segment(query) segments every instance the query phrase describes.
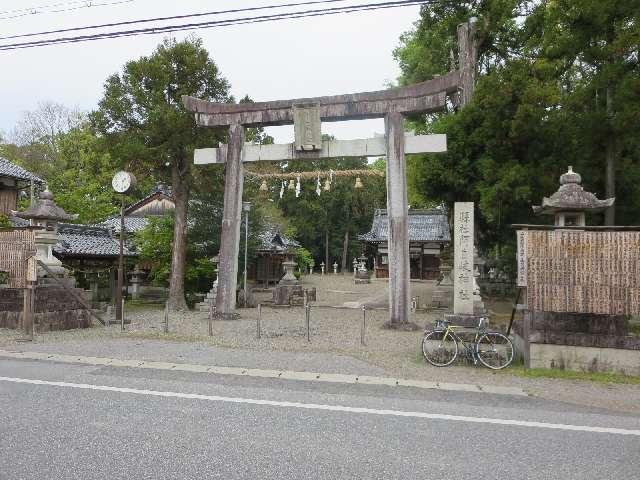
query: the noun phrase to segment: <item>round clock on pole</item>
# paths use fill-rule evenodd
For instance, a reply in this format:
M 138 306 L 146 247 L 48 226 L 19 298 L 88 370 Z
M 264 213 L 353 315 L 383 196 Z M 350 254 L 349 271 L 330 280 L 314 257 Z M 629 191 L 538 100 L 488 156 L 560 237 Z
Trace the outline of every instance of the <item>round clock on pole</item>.
M 135 177 L 132 173 L 124 171 L 118 171 L 114 176 L 112 180 L 112 186 L 115 192 L 122 194 L 128 193 L 128 192 L 135 187 L 136 180 Z
M 122 332 L 123 331 L 125 322 L 123 308 L 124 302 L 122 297 L 124 281 L 124 262 L 123 258 L 125 225 L 124 216 L 124 203 L 125 199 L 124 195 L 132 190 L 135 186 L 136 180 L 134 174 L 124 171 L 118 171 L 114 176 L 112 180 L 112 186 L 115 192 L 122 195 L 122 199 L 120 215 L 119 256 L 117 278 L 117 286 L 115 294 L 116 320 L 120 320 Z

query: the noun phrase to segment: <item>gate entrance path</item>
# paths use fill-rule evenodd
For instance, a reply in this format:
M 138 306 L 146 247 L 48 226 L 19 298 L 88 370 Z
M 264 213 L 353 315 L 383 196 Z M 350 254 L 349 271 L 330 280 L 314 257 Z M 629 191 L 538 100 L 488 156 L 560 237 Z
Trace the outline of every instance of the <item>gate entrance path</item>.
M 425 82 L 404 87 L 378 91 L 331 96 L 239 104 L 215 103 L 187 96 L 183 97 L 184 106 L 195 115 L 197 125 L 205 127 L 227 126 L 229 130 L 228 145 L 221 145 L 217 148 L 196 150 L 195 163 L 226 163 L 224 202 L 216 310 L 224 318 L 232 318 L 235 310 L 243 185 L 243 163 L 250 161 L 283 161 L 339 157 L 386 156 L 387 207 L 389 222 L 389 320 L 390 326 L 400 326 L 410 321 L 410 312 L 408 214 L 405 153 L 446 152 L 446 136 L 404 136 L 403 115 L 437 112 L 446 108 L 448 99 L 456 105 L 465 104 L 470 100 L 475 78 L 477 55 L 475 19 L 458 26 L 459 69 Z M 385 118 L 385 138 L 342 141 L 321 141 L 321 122 L 353 120 L 372 118 Z M 245 128 L 294 124 L 295 142 L 283 145 L 244 145 Z

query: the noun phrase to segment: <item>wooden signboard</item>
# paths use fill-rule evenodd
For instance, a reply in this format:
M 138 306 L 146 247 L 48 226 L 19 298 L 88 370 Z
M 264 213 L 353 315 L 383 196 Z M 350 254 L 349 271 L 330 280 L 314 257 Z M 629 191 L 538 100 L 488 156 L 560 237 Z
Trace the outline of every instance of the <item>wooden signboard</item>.
M 519 243 L 523 241 L 527 260 L 519 263 L 518 279 L 526 277 L 527 303 L 529 310 L 538 311 L 586 313 L 613 315 L 640 315 L 640 231 L 575 231 L 559 230 L 551 231 L 529 230 L 518 232 Z

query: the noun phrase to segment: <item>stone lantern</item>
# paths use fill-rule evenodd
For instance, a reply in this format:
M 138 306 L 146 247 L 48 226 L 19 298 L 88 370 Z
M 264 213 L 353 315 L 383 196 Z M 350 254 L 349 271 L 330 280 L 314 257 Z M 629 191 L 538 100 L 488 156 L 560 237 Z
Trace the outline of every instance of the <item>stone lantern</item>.
M 216 255 L 210 259 L 214 266 L 214 270 L 216 277 L 211 289 L 207 294 L 203 302 L 199 303 L 197 306 L 200 311 L 204 311 L 211 312 L 216 303 L 218 283 L 218 273 L 219 255 Z
M 62 277 L 66 276 L 67 272 L 60 261 L 53 254 L 53 250 L 56 244 L 60 243 L 60 236 L 58 232 L 58 226 L 60 222 L 67 221 L 76 220 L 78 215 L 67 214 L 64 210 L 55 203 L 53 195 L 47 188 L 40 195 L 37 201 L 25 211 L 21 212 L 14 212 L 15 216 L 29 221 L 31 226 L 39 227 L 35 232 L 36 259 L 42 262 L 49 269 L 48 273 L 43 267 L 38 267 L 37 274 L 39 278 L 51 277 L 50 271 L 55 277 Z
M 281 264 L 284 268 L 285 274 L 280 280 L 278 284 L 281 285 L 299 285 L 300 282 L 298 280 L 295 276 L 295 270 L 297 263 L 293 259 L 291 255 L 288 255 L 287 260 Z
M 534 213 L 538 215 L 555 215 L 555 226 L 586 226 L 585 215 L 587 211 L 592 212 L 598 212 L 612 206 L 615 202 L 615 198 L 600 200 L 592 193 L 585 191 L 581 185 L 581 177 L 579 173 L 575 173 L 570 165 L 568 171 L 560 176 L 560 187 L 554 194 L 549 197 L 544 197 L 540 206 L 533 206 Z
M 131 288 L 130 286 L 131 295 L 133 299 L 139 299 L 141 292 L 141 286 L 143 282 L 144 272 L 140 268 L 138 264 L 136 264 L 133 271 L 130 274 L 130 282 Z
M 355 284 L 366 284 L 370 283 L 370 274 L 367 268 L 366 263 L 367 259 L 365 255 L 363 254 L 359 257 L 359 261 L 357 265 L 357 269 L 355 275 L 355 281 L 354 279 Z

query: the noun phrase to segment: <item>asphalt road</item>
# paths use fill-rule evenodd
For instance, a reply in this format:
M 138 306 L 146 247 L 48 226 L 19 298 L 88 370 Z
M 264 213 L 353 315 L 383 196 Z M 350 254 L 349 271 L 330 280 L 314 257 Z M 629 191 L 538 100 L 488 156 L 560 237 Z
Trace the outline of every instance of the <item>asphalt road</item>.
M 567 479 L 640 478 L 640 417 L 524 397 L 379 386 L 330 384 L 143 369 L 70 365 L 42 361 L 0 360 L 0 479 L 161 479 L 223 478 L 228 479 L 312 478 L 317 479 L 355 478 L 454 479 L 472 478 Z

